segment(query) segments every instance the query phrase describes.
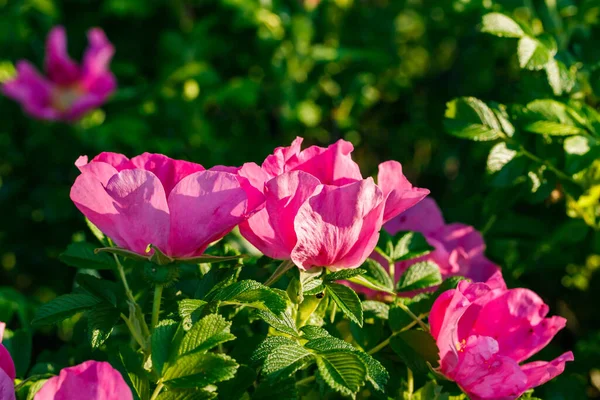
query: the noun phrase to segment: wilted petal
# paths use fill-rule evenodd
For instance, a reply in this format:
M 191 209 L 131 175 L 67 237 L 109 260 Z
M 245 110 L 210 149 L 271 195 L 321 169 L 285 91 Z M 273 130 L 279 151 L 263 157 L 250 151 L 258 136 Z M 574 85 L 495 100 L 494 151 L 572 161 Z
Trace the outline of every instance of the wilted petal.
M 526 389 L 530 389 L 541 385 L 561 374 L 564 370 L 566 362 L 574 361 L 573 353 L 569 351 L 550 362 L 538 361 L 524 364 L 521 368 L 527 377 L 527 385 Z
M 425 198 L 414 206 L 405 211 L 385 224 L 386 231 L 393 235 L 400 231 L 417 231 L 427 235 L 443 227 L 445 223 L 441 211 L 434 200 L 430 198 Z
M 186 161 L 172 159 L 161 154 L 144 153 L 135 157 L 130 160 L 131 164 L 136 168 L 150 171 L 159 178 L 162 185 L 167 196 L 175 186 L 179 182 L 184 178 L 196 172 L 205 170 L 202 165 Z
M 377 242 L 383 213 L 384 199 L 383 194 L 370 178 L 365 180 L 340 187 L 327 185 L 322 186 L 322 190 L 313 196 L 301 206 L 295 219 L 295 229 L 297 236 L 297 243 L 292 253 L 292 259 L 301 269 L 308 269 L 314 266 L 325 266 L 334 269 L 359 267 L 374 249 Z
M 414 187 L 403 174 L 401 164 L 396 161 L 389 161 L 379 164 L 378 181 L 376 182 L 386 197 L 386 202 L 383 220 L 384 223 L 388 221 L 412 207 L 418 203 L 430 193 L 428 189 Z
M 119 372 L 106 362 L 88 361 L 79 365 L 61 370 L 60 375 L 50 378 L 43 386 L 39 392 L 35 395 L 34 400 L 61 400 L 65 399 L 74 400 L 132 400 L 133 397 L 130 389 Z
M 184 257 L 201 255 L 210 243 L 223 237 L 237 225 L 244 220 L 247 212 L 248 198 L 236 175 L 227 172 L 211 171 L 199 171 L 185 177 L 174 187 L 169 196 L 169 207 L 171 215 L 171 225 L 169 243 L 169 256 Z
M 34 66 L 26 61 L 19 61 L 16 66 L 17 73 L 15 78 L 6 82 L 2 87 L 2 91 L 6 96 L 11 98 L 20 103 L 25 111 L 34 117 L 42 119 L 53 120 L 60 118 L 59 112 L 52 108 L 52 95 L 53 85 L 38 73 Z
M 67 50 L 67 42 L 65 30 L 63 26 L 57 26 L 50 31 L 47 38 L 46 47 L 46 53 L 45 66 L 47 74 L 51 81 L 59 85 L 68 86 L 77 82 L 80 76 L 80 71 L 78 66 L 69 56 Z
M 16 400 L 15 391 L 15 386 L 13 381 L 4 371 L 0 369 L 0 399 L 5 400 Z
M 278 259 L 289 259 L 292 251 L 297 242 L 294 221 L 300 208 L 309 197 L 313 195 L 320 184 L 318 180 L 310 174 L 299 171 L 293 171 L 281 175 L 269 181 L 265 187 L 265 208 L 240 225 L 240 231 L 245 238 L 267 256 Z
M 511 289 L 486 304 L 482 309 L 472 331 L 475 334 L 493 337 L 500 343 L 500 354 L 513 358 L 517 362 L 522 362 L 543 348 L 549 343 L 559 330 L 565 326 L 566 320 L 560 317 L 544 318 L 548 311 L 548 306 L 533 292 L 527 289 Z

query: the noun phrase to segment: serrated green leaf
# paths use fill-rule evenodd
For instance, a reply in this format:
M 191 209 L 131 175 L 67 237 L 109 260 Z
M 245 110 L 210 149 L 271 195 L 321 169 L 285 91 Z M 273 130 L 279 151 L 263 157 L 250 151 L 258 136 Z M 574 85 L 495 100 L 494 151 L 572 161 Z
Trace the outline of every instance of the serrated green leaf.
M 302 333 L 303 333 L 302 337 L 303 339 L 312 340 L 324 337 L 329 337 L 330 335 L 325 329 L 317 326 L 310 325 L 306 325 L 301 328 Z
M 128 384 L 133 390 L 134 398 L 142 400 L 150 397 L 150 384 L 146 372 L 143 368 L 143 358 L 140 353 L 136 353 L 128 344 L 119 347 L 118 354 L 115 355 L 117 363 L 113 364 L 117 367 Z M 109 352 L 109 358 L 113 356 L 113 352 Z
M 525 33 L 518 23 L 508 16 L 503 14 L 494 12 L 484 15 L 482 22 L 482 27 L 481 31 L 492 34 L 499 37 L 516 38 L 522 37 Z
M 564 136 L 575 135 L 583 133 L 583 131 L 577 127 L 571 126 L 556 122 L 548 121 L 535 121 L 524 126 L 524 129 L 530 132 L 540 134 L 546 134 L 554 136 Z
M 434 248 L 430 245 L 422 234 L 418 232 L 406 231 L 401 231 L 392 236 L 383 230 L 378 243 L 378 247 L 383 250 L 386 255 L 394 262 L 417 258 L 430 253 Z
M 114 269 L 116 266 L 114 258 L 111 255 L 104 253 L 95 254 L 96 246 L 86 242 L 77 242 L 69 245 L 65 251 L 59 256 L 59 260 L 70 267 L 80 268 L 101 270 Z
M 394 289 L 394 284 L 388 273 L 378 261 L 370 258 L 362 264 L 361 269 L 367 270 L 366 274 L 353 277 L 349 279 L 350 282 L 375 290 L 395 294 Z
M 173 320 L 163 320 L 152 330 L 151 343 L 151 355 L 153 368 L 155 369 L 159 376 L 162 376 L 163 368 L 171 356 L 173 339 L 177 331 L 179 324 Z
M 420 374 L 427 374 L 429 370 L 428 363 L 435 367 L 439 364 L 439 351 L 435 341 L 430 333 L 418 330 L 409 330 L 398 333 L 391 338 L 390 345 L 394 351 L 413 372 Z
M 100 304 L 102 300 L 87 294 L 66 294 L 58 297 L 43 305 L 38 309 L 32 322 L 34 326 L 50 325 L 63 320 L 77 313 L 84 311 Z
M 369 318 L 375 318 L 383 320 L 387 320 L 389 317 L 389 305 L 385 303 L 378 301 L 371 300 L 367 300 L 362 302 L 363 314 L 365 320 Z
M 487 163 L 487 172 L 491 174 L 495 173 L 499 171 L 512 160 L 517 156 L 518 152 L 514 150 L 508 148 L 505 142 L 501 142 L 493 146 L 488 156 Z
M 543 42 L 535 38 L 528 36 L 524 36 L 518 41 L 517 51 L 520 67 L 531 70 L 538 70 L 543 69 L 548 62 L 550 62 L 553 56 L 552 49 L 548 48 Z
M 214 399 L 218 397 L 218 393 L 202 389 L 189 389 L 185 390 L 175 390 L 163 391 L 157 398 L 157 400 L 209 400 Z
M 218 293 L 223 288 L 230 285 L 236 281 L 242 268 L 240 266 L 234 266 L 225 268 L 221 268 L 216 265 L 212 265 L 207 273 L 201 278 L 195 291 L 194 298 L 199 298 L 207 301 L 211 301 L 216 293 Z
M 452 100 L 447 105 L 444 124 L 447 131 L 454 136 L 475 141 L 485 141 L 494 140 L 503 136 L 507 136 L 492 109 L 482 101 L 472 97 L 463 97 Z
M 367 368 L 367 379 L 373 386 L 377 391 L 384 392 L 385 388 L 390 376 L 388 372 L 382 364 L 378 361 L 369 355 L 363 352 L 356 352 L 356 353 Z
M 221 354 L 194 352 L 178 357 L 174 363 L 168 365 L 163 374 L 164 383 L 171 388 L 202 388 L 208 385 L 227 380 L 233 378 L 238 367 L 237 362 L 228 356 Z
M 354 353 L 348 352 L 331 352 L 333 353 L 322 354 L 317 357 L 317 366 L 321 377 L 331 389 L 347 396 L 353 396 L 364 385 L 367 378 L 367 369 L 360 357 Z
M 295 337 L 299 336 L 299 332 L 297 330 L 295 322 L 289 312 L 285 312 L 277 315 L 269 311 L 265 310 L 255 310 L 254 315 L 263 320 L 272 327 L 277 330 L 283 333 L 288 334 Z
M 76 281 L 78 285 L 91 295 L 103 300 L 115 307 L 117 304 L 117 285 L 113 282 L 95 277 L 88 274 L 83 274 L 79 273 L 76 278 Z
M 277 292 L 266 286 L 258 282 L 251 280 L 244 280 L 232 284 L 228 286 L 216 293 L 213 299 L 219 301 L 240 304 L 264 310 L 268 310 L 276 314 L 282 313 L 287 308 L 287 300 Z
M 97 349 L 105 343 L 112 333 L 114 327 L 120 319 L 120 311 L 113 306 L 107 303 L 100 303 L 100 304 L 86 312 L 86 314 L 88 325 L 88 335 L 92 349 Z
M 419 262 L 412 265 L 403 273 L 398 282 L 396 289 L 399 292 L 404 292 L 426 288 L 438 285 L 442 283 L 442 276 L 438 265 L 431 261 L 426 261 L 422 262 Z
M 442 387 L 438 385 L 434 382 L 430 381 L 424 386 L 415 392 L 412 396 L 412 400 L 449 400 L 451 396 L 447 393 L 444 393 Z
M 253 353 L 250 360 L 251 363 L 256 364 L 264 362 L 269 353 L 270 353 L 276 348 L 285 345 L 292 346 L 297 345 L 297 342 L 287 337 L 281 336 L 269 336 L 260 344 Z
M 523 129 L 533 133 L 562 136 L 569 135 L 573 135 L 585 133 L 584 130 L 577 126 L 576 120 L 573 118 L 577 115 L 575 111 L 565 104 L 551 99 L 541 99 L 530 102 L 526 105 L 523 116 L 524 124 Z
M 352 289 L 347 286 L 335 283 L 327 283 L 327 292 L 340 309 L 348 318 L 362 327 L 363 323 L 363 315 L 362 306 L 359 297 Z
M 201 314 L 207 302 L 203 300 L 193 299 L 184 299 L 178 302 L 178 313 L 181 318 L 184 322 L 187 329 L 201 317 Z
M 294 344 L 288 344 L 279 346 L 273 349 L 264 360 L 262 373 L 270 379 L 275 380 L 287 378 L 299 370 L 314 362 L 314 355 L 296 343 Z
M 334 272 L 325 275 L 324 278 L 325 282 L 332 282 L 340 280 L 346 280 L 356 276 L 365 274 L 367 271 L 360 268 L 356 268 L 354 269 L 344 269 Z
M 178 352 L 180 356 L 194 351 L 205 352 L 222 343 L 236 339 L 234 335 L 230 333 L 231 322 L 228 321 L 220 315 L 216 314 L 211 314 L 206 316 L 194 324 L 184 337 L 179 347 Z
M 324 281 L 321 279 L 314 279 L 309 281 L 305 286 L 304 284 L 302 288 L 304 296 L 305 295 L 315 295 L 324 291 L 325 289 Z

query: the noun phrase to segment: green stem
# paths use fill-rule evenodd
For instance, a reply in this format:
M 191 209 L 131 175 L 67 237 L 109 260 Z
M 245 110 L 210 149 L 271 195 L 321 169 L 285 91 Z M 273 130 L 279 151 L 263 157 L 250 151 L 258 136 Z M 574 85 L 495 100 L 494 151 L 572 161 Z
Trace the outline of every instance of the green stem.
M 163 285 L 156 285 L 155 288 L 154 295 L 152 312 L 151 327 L 153 330 L 158 324 L 160 311 L 163 288 Z
M 294 266 L 294 263 L 290 260 L 284 260 L 277 268 L 271 276 L 264 284 L 266 286 L 270 286 L 277 282 L 284 274 Z
M 406 305 L 400 302 L 397 302 L 397 305 L 401 308 L 421 327 L 424 331 L 429 332 L 429 327 L 424 323 L 423 322 L 420 317 L 416 316 Z
M 150 334 L 149 330 L 143 315 L 141 308 L 136 301 L 130 288 L 128 284 L 124 269 L 116 254 L 113 254 L 117 267 L 118 274 L 121 281 L 123 285 L 127 299 L 134 306 L 135 310 L 135 315 L 138 322 L 142 329 L 145 336 L 149 336 Z
M 414 391 L 414 379 L 412 370 L 409 368 L 407 368 L 407 390 L 409 393 L 409 398 L 412 399 L 412 395 Z
M 316 379 L 314 375 L 300 380 L 296 382 L 296 386 L 301 386 L 312 382 Z
M 545 166 L 555 174 L 559 178 L 573 183 L 581 187 L 582 187 L 581 183 L 577 181 L 567 174 L 556 167 L 551 163 L 538 157 L 534 154 L 525 149 L 523 146 L 520 146 L 520 150 L 522 154 L 534 161 Z
M 133 337 L 135 340 L 140 346 L 143 350 L 145 347 L 145 343 L 144 345 L 145 340 L 141 337 L 139 335 L 137 331 L 129 319 L 125 315 L 121 313 L 121 317 L 124 321 Z
M 158 384 L 151 397 L 150 400 L 156 400 L 158 397 L 164 386 L 164 384 L 160 381 L 159 380 Z
M 391 338 L 395 335 L 393 333 L 392 335 L 374 347 L 367 352 L 367 354 L 371 355 L 381 350 L 387 346 L 390 342 Z

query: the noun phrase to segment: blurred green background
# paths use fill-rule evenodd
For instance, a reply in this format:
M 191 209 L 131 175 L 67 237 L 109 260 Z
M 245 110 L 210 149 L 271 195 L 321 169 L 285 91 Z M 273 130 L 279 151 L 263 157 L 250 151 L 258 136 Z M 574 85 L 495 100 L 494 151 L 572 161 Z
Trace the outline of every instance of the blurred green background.
M 365 175 L 376 173 L 378 163 L 390 159 L 399 160 L 413 184 L 430 189 L 449 221 L 462 221 L 485 231 L 489 257 L 502 266 L 509 287 L 523 286 L 537 291 L 551 307 L 551 313 L 568 317 L 568 326 L 539 357 L 547 359 L 567 349 L 574 349 L 576 362 L 568 365 L 566 373 L 535 393 L 543 399 L 600 398 L 600 318 L 596 315 L 600 297 L 600 234 L 581 221 L 565 215 L 565 200 L 559 189 L 534 200 L 523 186 L 498 187 L 486 173 L 486 157 L 492 145 L 464 141 L 446 134 L 443 127 L 445 104 L 456 96 L 470 96 L 501 102 L 522 102 L 553 95 L 542 73 L 521 71 L 515 56 L 515 42 L 484 35 L 478 29 L 482 15 L 496 10 L 543 25 L 558 34 L 569 34 L 566 46 L 575 57 L 564 62 L 600 66 L 600 2 L 565 0 L 303 0 L 0 0 L 0 83 L 12 77 L 16 60 L 27 59 L 42 68 L 45 36 L 54 24 L 66 26 L 71 56 L 79 60 L 86 45 L 85 31 L 94 26 L 102 27 L 117 49 L 112 65 L 120 87 L 108 104 L 73 125 L 36 121 L 25 116 L 16 103 L 0 97 L 0 259 L 0 303 L 11 305 L 0 313 L 15 329 L 26 322 L 10 317 L 23 304 L 11 287 L 25 295 L 25 303 L 42 303 L 71 289 L 75 271 L 57 261 L 59 255 L 70 242 L 89 237 L 83 218 L 69 200 L 69 188 L 78 173 L 73 164 L 79 155 L 113 151 L 133 156 L 148 150 L 206 165 L 239 165 L 248 161 L 260 162 L 277 146 L 288 145 L 295 136 L 304 136 L 306 144 L 327 145 L 342 137 L 356 145 L 355 156 Z M 43 331 L 34 338 L 34 354 L 45 348 L 59 348 L 68 337 L 54 338 Z

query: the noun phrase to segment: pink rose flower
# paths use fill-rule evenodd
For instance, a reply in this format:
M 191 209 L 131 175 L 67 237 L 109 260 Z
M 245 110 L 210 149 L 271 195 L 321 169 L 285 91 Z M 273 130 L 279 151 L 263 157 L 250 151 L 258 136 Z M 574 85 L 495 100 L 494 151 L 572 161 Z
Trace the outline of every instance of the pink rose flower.
M 397 281 L 409 267 L 417 262 L 432 261 L 437 264 L 444 279 L 451 276 L 463 276 L 477 282 L 486 282 L 499 271 L 499 267 L 485 257 L 485 245 L 482 235 L 471 226 L 458 223 L 446 224 L 439 208 L 434 199 L 426 198 L 413 207 L 389 221 L 384 227 L 386 231 L 393 235 L 401 231 L 414 231 L 422 233 L 427 241 L 434 249 L 428 254 L 411 260 L 395 263 L 395 276 Z M 356 290 L 370 297 L 375 297 L 381 294 L 373 290 L 356 285 L 350 285 Z M 388 263 L 382 256 L 375 252 L 370 256 L 379 262 L 387 269 Z M 416 293 L 403 293 L 402 296 L 410 296 Z
M 301 151 L 302 138 L 297 138 L 290 147 L 282 147 L 275 149 L 274 153 L 266 158 L 261 167 L 253 163 L 245 164 L 238 173 L 247 178 L 256 188 L 265 194 L 265 207 L 240 225 L 240 231 L 245 238 L 267 256 L 278 259 L 291 260 L 299 267 L 305 270 L 315 266 L 324 266 L 334 269 L 359 267 L 373 250 L 377 242 L 382 224 L 417 203 L 428 194 L 428 190 L 413 187 L 403 175 L 401 165 L 393 160 L 380 165 L 377 186 L 371 178 L 363 179 L 358 166 L 351 158 L 352 145 L 348 142 L 340 140 L 327 148 L 313 146 Z
M 207 171 L 201 165 L 185 161 L 171 159 L 163 155 L 145 153 L 130 160 L 123 155 L 114 153 L 101 153 L 88 163 L 86 155 L 81 157 L 75 162 L 81 173 L 72 186 L 70 196 L 78 209 L 95 225 L 119 246 L 143 255 L 150 243 L 167 255 L 175 258 L 200 256 L 209 244 L 223 237 L 244 220 L 263 202 L 263 195 L 250 185 L 246 179 L 234 173 L 223 171 L 221 166 Z
M 102 105 L 114 91 L 116 87 L 116 79 L 109 69 L 109 64 L 114 52 L 114 48 L 101 29 L 95 28 L 88 31 L 89 46 L 84 55 L 82 66 L 77 65 L 68 55 L 67 48 L 66 34 L 63 27 L 59 26 L 52 29 L 47 37 L 45 66 L 47 78 L 40 75 L 34 66 L 27 61 L 19 61 L 16 66 L 17 74 L 15 78 L 5 83 L 2 88 L 3 93 L 21 104 L 25 112 L 38 119 L 73 121 L 78 119 L 87 112 Z
M 4 345 L 0 344 L 0 399 L 5 400 L 15 400 L 15 395 L 14 380 L 16 376 L 15 366 L 12 357 Z M 0 321 L 0 343 L 2 340 L 6 324 Z
M 131 390 L 124 380 L 120 373 L 107 362 L 88 361 L 73 367 L 63 369 L 58 376 L 50 378 L 35 395 L 34 400 L 132 400 L 133 398 Z
M 540 361 L 521 364 L 548 344 L 558 331 L 565 326 L 566 319 L 556 316 L 544 319 L 550 309 L 535 293 L 527 289 L 506 289 L 504 285 L 493 285 L 461 281 L 456 289 L 445 292 L 434 303 L 429 318 L 431 333 L 437 343 L 440 353 L 440 363 L 439 372 L 457 383 L 472 400 L 515 400 L 525 391 L 543 384 L 563 372 L 566 362 L 574 360 L 572 352 L 567 352 L 550 362 Z

